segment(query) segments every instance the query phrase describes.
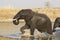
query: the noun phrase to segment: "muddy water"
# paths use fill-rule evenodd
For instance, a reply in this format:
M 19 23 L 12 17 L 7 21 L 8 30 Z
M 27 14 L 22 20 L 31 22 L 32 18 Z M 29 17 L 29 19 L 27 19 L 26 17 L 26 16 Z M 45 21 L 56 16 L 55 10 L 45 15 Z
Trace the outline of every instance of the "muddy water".
M 23 22 L 19 23 L 19 25 L 15 25 L 11 22 L 0 22 L 0 35 L 5 34 L 16 33 L 20 32 L 20 28 L 26 23 Z
M 24 22 L 20 22 L 19 25 L 15 25 L 11 22 L 0 22 L 0 35 L 11 34 L 19 33 L 20 32 L 20 28 L 26 23 Z M 60 39 L 60 35 L 59 38 L 55 37 L 54 36 L 53 40 L 59 40 Z M 37 33 L 36 31 L 35 35 Z M 58 32 L 57 34 L 59 35 Z M 57 36 L 56 33 L 55 35 Z M 59 31 L 59 33 L 60 33 L 60 32 Z

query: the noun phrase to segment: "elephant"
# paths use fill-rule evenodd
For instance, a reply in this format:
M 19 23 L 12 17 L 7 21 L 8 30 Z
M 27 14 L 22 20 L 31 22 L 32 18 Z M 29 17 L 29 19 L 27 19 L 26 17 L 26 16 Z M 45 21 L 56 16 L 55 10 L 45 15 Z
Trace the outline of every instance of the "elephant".
M 25 23 L 25 25 L 24 26 L 20 28 L 20 31 L 24 34 L 25 33 L 24 29 L 30 29 L 30 35 L 34 35 L 34 31 L 36 28 L 39 32 L 43 33 L 41 32 L 47 32 L 48 34 L 52 34 L 52 25 L 51 21 L 47 15 L 40 13 L 32 11 L 34 10 L 28 9 L 23 9 L 19 11 L 13 18 L 13 24 L 18 25 L 19 24 L 19 20 L 22 19 L 24 19 Z
M 57 17 L 54 22 L 53 28 L 53 32 L 57 31 L 55 29 L 56 27 L 60 27 L 60 17 Z

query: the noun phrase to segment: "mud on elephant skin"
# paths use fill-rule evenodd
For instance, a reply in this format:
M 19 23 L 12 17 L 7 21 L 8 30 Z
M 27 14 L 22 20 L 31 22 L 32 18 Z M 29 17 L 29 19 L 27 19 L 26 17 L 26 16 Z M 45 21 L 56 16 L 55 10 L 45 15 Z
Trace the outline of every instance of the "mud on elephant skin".
M 57 31 L 55 29 L 56 27 L 60 27 L 60 17 L 57 17 L 55 20 L 53 27 L 53 32 Z
M 22 19 L 26 20 L 25 21 L 25 25 L 19 30 L 23 33 L 24 33 L 24 29 L 30 29 L 30 34 L 33 35 L 34 35 L 34 30 L 36 29 L 40 32 L 46 32 L 50 34 L 52 34 L 52 25 L 50 20 L 47 15 L 38 13 L 33 11 L 30 9 L 23 9 L 20 11 L 14 16 L 13 21 L 14 24 L 17 25 L 19 24 L 19 20 Z

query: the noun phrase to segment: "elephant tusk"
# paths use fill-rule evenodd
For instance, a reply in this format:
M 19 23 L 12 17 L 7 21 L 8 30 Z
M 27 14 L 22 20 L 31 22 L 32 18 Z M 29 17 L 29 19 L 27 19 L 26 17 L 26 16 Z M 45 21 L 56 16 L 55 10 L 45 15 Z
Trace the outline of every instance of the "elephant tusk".
M 17 19 L 14 19 L 12 20 L 18 22 Z
M 17 19 L 13 19 L 13 21 L 15 20 Z

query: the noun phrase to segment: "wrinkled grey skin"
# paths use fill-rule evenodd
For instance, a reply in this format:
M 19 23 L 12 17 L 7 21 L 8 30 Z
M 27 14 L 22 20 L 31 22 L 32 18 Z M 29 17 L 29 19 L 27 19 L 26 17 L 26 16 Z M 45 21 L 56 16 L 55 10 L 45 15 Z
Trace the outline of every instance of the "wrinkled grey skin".
M 33 35 L 34 35 L 34 30 L 36 29 L 40 32 L 46 32 L 50 34 L 52 34 L 52 25 L 50 19 L 44 14 L 39 14 L 35 12 L 34 12 L 30 9 L 23 9 L 20 11 L 14 16 L 13 21 L 14 24 L 17 25 L 19 24 L 19 20 L 22 19 L 26 20 L 25 21 L 25 25 L 23 27 L 22 26 L 20 30 L 23 34 L 24 33 L 24 29 L 30 29 L 30 34 Z
M 53 32 L 57 31 L 55 29 L 56 27 L 60 27 L 60 17 L 58 17 L 57 19 L 56 17 L 53 27 Z

